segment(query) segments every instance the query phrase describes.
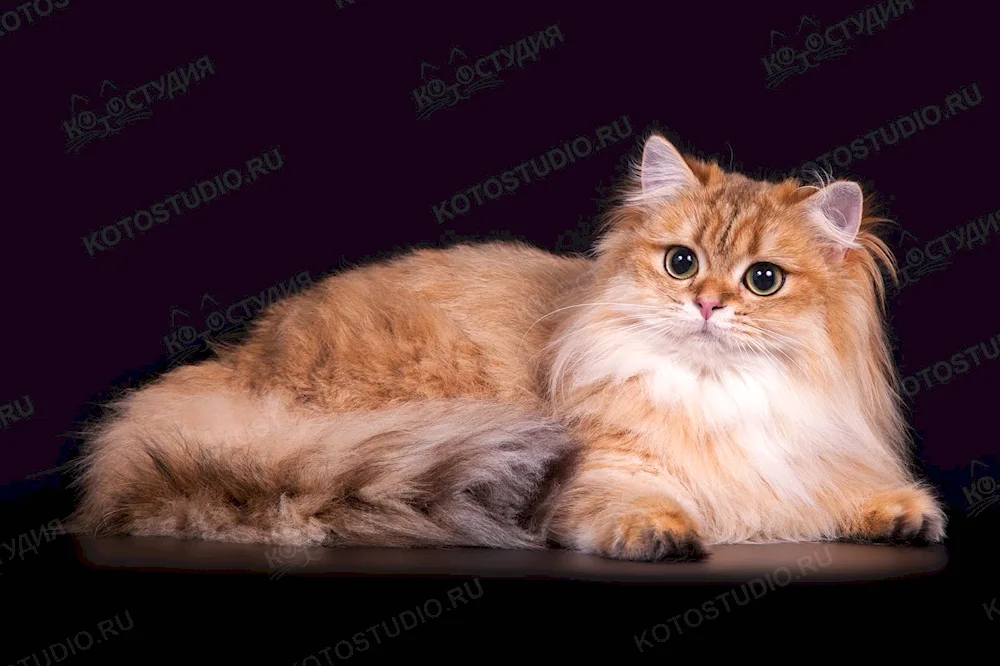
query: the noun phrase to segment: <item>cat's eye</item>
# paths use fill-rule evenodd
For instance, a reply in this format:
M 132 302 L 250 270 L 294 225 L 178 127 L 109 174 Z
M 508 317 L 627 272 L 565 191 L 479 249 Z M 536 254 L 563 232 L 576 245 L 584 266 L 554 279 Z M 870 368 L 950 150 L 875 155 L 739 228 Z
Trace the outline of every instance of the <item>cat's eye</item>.
M 755 294 L 761 296 L 768 296 L 777 292 L 784 284 L 785 276 L 782 270 L 777 266 L 770 263 L 762 262 L 752 265 L 747 272 L 744 280 L 746 287 Z
M 673 277 L 677 279 L 688 279 L 694 276 L 698 270 L 698 264 L 697 257 L 694 251 L 689 248 L 681 246 L 677 246 L 669 249 L 665 258 L 665 267 L 668 273 Z

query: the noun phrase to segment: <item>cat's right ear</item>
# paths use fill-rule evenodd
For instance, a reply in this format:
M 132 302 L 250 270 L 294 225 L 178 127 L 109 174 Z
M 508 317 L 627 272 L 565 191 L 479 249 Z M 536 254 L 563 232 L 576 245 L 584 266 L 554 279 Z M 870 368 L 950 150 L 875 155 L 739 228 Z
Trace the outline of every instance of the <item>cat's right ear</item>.
M 660 135 L 651 134 L 644 144 L 641 164 L 639 170 L 639 179 L 641 183 L 641 194 L 640 199 L 644 202 L 666 203 L 676 198 L 679 193 L 686 189 L 697 185 L 699 181 L 680 153 L 670 142 Z
M 816 226 L 824 232 L 830 255 L 840 260 L 846 258 L 848 251 L 860 247 L 856 240 L 864 213 L 864 195 L 861 186 L 852 181 L 838 180 L 823 187 L 806 199 L 811 219 Z
M 855 182 L 842 180 L 838 180 L 820 189 L 807 200 L 815 221 L 828 232 L 831 237 L 845 247 L 852 246 L 861 224 L 863 215 L 864 195 L 861 187 Z

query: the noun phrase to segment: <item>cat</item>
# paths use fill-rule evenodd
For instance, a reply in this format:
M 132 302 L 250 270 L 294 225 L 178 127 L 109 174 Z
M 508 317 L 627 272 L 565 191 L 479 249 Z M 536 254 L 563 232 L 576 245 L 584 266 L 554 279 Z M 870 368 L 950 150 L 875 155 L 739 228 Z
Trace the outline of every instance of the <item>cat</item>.
M 494 242 L 415 251 L 326 278 L 311 289 L 271 306 L 243 344 L 221 346 L 211 360 L 175 369 L 110 405 L 111 414 L 93 425 L 76 466 L 80 499 L 70 523 L 78 533 L 148 535 L 287 545 L 534 548 L 561 547 L 620 560 L 701 560 L 717 544 L 831 540 L 931 543 L 944 539 L 946 519 L 938 498 L 912 468 L 898 377 L 884 330 L 884 269 L 895 278 L 895 265 L 859 184 L 844 180 L 809 184 L 756 180 L 682 153 L 661 134 L 650 133 L 590 256 L 558 256 L 524 244 Z

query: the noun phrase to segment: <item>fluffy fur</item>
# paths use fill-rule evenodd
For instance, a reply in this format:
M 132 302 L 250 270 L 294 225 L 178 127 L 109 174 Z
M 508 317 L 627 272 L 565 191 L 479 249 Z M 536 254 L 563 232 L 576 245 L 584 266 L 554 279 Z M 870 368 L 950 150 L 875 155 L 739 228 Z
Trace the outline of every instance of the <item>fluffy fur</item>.
M 695 559 L 711 544 L 830 539 L 940 541 L 945 517 L 935 497 L 913 476 L 896 372 L 882 327 L 883 265 L 893 272 L 892 255 L 873 232 L 880 220 L 864 215 L 860 187 L 842 181 L 814 186 L 756 181 L 680 154 L 664 138 L 653 135 L 592 257 L 559 257 L 519 244 L 487 244 L 420 251 L 328 278 L 308 292 L 279 303 L 263 316 L 246 344 L 221 349 L 216 359 L 175 370 L 122 400 L 91 435 L 79 464 L 82 496 L 74 527 L 87 533 L 157 535 L 285 544 L 540 547 L 548 541 L 591 553 L 632 560 Z M 757 296 L 740 281 L 748 266 L 762 260 L 784 268 L 787 282 L 774 296 Z M 664 270 L 664 254 L 674 245 L 692 248 L 700 264 L 694 278 L 678 280 Z M 695 303 L 701 298 L 720 303 L 707 321 Z

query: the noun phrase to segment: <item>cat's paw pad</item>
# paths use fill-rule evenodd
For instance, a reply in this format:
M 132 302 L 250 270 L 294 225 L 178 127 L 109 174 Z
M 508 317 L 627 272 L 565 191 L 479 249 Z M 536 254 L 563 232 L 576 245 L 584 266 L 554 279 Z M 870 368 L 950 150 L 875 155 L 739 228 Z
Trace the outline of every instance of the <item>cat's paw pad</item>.
M 696 526 L 681 510 L 662 508 L 630 513 L 620 518 L 608 536 L 600 554 L 610 558 L 637 561 L 696 561 L 706 558 L 706 552 Z
M 944 538 L 946 518 L 938 503 L 927 493 L 921 490 L 904 489 L 878 495 L 866 503 L 862 511 L 858 527 L 850 536 L 856 540 L 881 543 L 910 543 L 923 544 L 940 542 Z

